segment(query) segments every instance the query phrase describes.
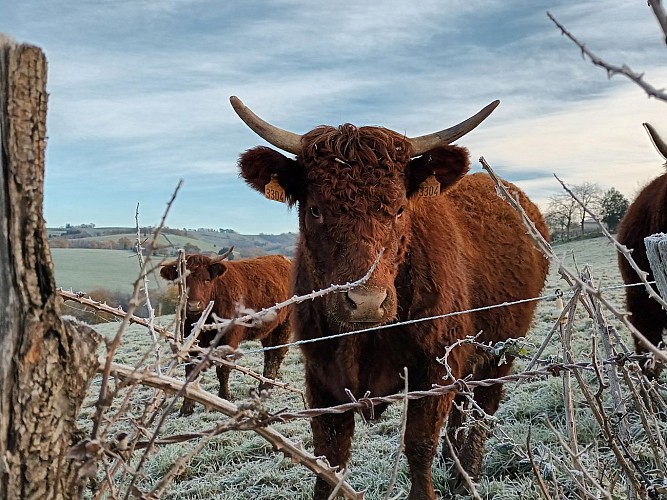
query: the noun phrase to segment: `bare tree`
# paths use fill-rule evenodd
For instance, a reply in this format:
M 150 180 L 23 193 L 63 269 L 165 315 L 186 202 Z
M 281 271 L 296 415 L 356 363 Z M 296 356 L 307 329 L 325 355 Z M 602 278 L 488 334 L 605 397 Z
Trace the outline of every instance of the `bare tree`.
M 585 223 L 587 212 L 599 213 L 603 196 L 603 191 L 598 184 L 594 183 L 587 182 L 573 186 L 572 190 L 582 204 L 578 205 L 582 208 L 578 212 L 580 230 L 580 234 L 583 235 L 585 231 Z
M 586 209 L 597 213 L 600 209 L 603 196 L 603 190 L 595 183 L 586 182 L 581 184 L 576 185 L 572 188 L 575 193 L 582 202 L 584 207 L 578 203 L 570 196 L 566 193 L 555 194 L 550 197 L 545 216 L 553 232 L 559 232 L 564 235 L 568 240 L 571 236 L 571 230 L 576 223 L 580 230 L 580 235 L 584 234 L 586 215 Z
M 574 221 L 578 220 L 580 211 L 580 207 L 571 197 L 564 193 L 551 195 L 545 214 L 546 219 L 552 229 L 552 232 L 556 232 L 557 227 L 561 235 L 564 234 L 567 239 L 571 238 L 570 231 Z

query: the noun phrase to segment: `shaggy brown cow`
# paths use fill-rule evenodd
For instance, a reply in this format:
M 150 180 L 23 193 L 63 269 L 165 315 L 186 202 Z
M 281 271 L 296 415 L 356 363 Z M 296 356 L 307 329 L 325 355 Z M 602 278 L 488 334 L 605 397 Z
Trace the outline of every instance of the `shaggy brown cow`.
M 213 259 L 205 255 L 187 254 L 186 259 L 186 279 L 187 295 L 185 333 L 188 334 L 211 300 L 215 302 L 207 323 L 213 321 L 212 314 L 229 319 L 236 315 L 235 310 L 238 304 L 258 311 L 288 299 L 291 263 L 283 255 L 272 255 L 243 260 L 225 261 L 221 258 Z M 237 348 L 242 340 L 259 339 L 264 347 L 280 345 L 289 342 L 290 333 L 287 309 L 281 309 L 275 317 L 256 328 L 249 328 L 239 325 L 232 325 L 217 344 Z M 284 347 L 265 351 L 263 376 L 275 380 L 288 348 Z M 219 396 L 230 400 L 228 382 L 230 369 L 216 365 L 216 372 L 220 383 Z M 160 273 L 163 278 L 172 281 L 178 278 L 176 263 L 170 262 L 162 267 Z M 202 331 L 198 338 L 200 347 L 209 347 L 218 331 Z M 192 414 L 195 402 L 186 398 L 181 409 L 181 414 Z M 186 378 L 195 367 L 188 363 L 185 368 Z
M 363 277 L 380 253 L 379 264 L 366 284 L 344 293 L 329 294 L 318 300 L 304 302 L 295 306 L 293 326 L 298 339 L 311 339 L 392 322 L 429 317 L 538 296 L 544 283 L 549 263 L 534 246 L 516 212 L 497 196 L 493 181 L 485 174 L 465 175 L 470 166 L 467 149 L 447 145 L 475 127 L 497 106 L 495 102 L 458 126 L 430 135 L 411 139 L 385 128 L 344 125 L 337 128 L 322 126 L 302 136 L 274 127 L 253 114 L 238 98 L 232 97 L 232 105 L 247 125 L 274 146 L 297 155 L 295 160 L 264 146 L 246 151 L 239 159 L 240 173 L 249 185 L 262 193 L 272 179 L 280 184 L 290 205 L 298 204 L 300 235 L 294 263 L 294 293 L 301 294 Z M 388 395 L 403 389 L 403 366 L 409 369 L 409 390 L 424 390 L 445 382 L 446 368 L 437 361 L 455 341 L 482 331 L 481 342 L 498 341 L 525 335 L 531 323 L 536 303 L 532 302 L 400 326 L 303 345 L 307 396 L 310 407 L 327 407 L 351 401 L 346 389 L 355 397 Z M 449 413 L 452 439 L 462 416 L 452 408 L 453 395 L 410 400 L 405 445 L 412 483 L 409 499 L 434 499 L 431 470 L 443 421 Z M 353 412 L 326 414 L 311 420 L 315 455 L 325 455 L 331 464 L 344 467 L 349 458 L 354 425 Z M 512 360 L 504 364 L 488 352 L 476 351 L 468 344 L 454 348 L 448 360 L 453 376 L 458 379 L 472 373 L 476 379 L 504 376 L 511 370 Z M 479 428 L 464 437 L 460 432 L 456 440 L 457 451 L 466 468 L 475 475 L 480 471 L 485 435 Z M 475 400 L 489 414 L 496 412 L 503 392 L 500 385 L 475 389 Z M 548 232 L 540 212 L 518 188 L 509 185 L 545 238 Z M 318 477 L 315 487 L 315 498 L 327 498 L 332 488 Z M 441 188 L 431 188 L 434 176 Z M 376 407 L 374 413 L 377 417 L 385 407 Z
M 648 280 L 654 280 L 647 256 L 644 238 L 654 233 L 667 232 L 667 172 L 646 185 L 629 207 L 618 228 L 617 241 L 633 250 L 632 257 L 640 268 L 649 273 Z M 663 328 L 667 327 L 667 315 L 658 302 L 651 298 L 642 286 L 626 287 L 626 306 L 628 311 L 632 313 L 629 320 L 643 335 L 656 346 L 662 341 Z M 619 268 L 625 284 L 641 283 L 641 281 L 624 256 L 619 253 L 618 258 Z M 667 146 L 650 124 L 644 123 L 645 128 L 659 153 L 667 160 Z M 635 338 L 635 346 L 637 353 L 646 352 L 646 348 Z

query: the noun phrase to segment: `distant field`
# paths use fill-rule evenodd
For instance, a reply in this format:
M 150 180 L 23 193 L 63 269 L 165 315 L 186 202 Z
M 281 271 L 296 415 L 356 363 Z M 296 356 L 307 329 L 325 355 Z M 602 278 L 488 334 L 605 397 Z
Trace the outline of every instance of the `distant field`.
M 139 261 L 131 251 L 93 248 L 51 248 L 55 271 L 56 284 L 64 289 L 76 291 L 89 291 L 100 288 L 130 294 L 134 283 L 139 273 Z M 280 253 L 289 256 L 293 254 L 296 237 L 294 233 L 276 234 L 245 235 L 233 232 L 206 230 L 188 231 L 188 236 L 163 232 L 159 235 L 158 247 L 176 249 L 194 245 L 203 253 L 217 254 L 223 248 L 233 246 L 235 258 L 246 258 L 271 253 Z M 137 235 L 129 227 L 126 232 L 115 234 L 104 234 L 120 230 L 124 228 L 84 228 L 93 237 L 69 239 L 71 246 L 87 242 L 117 241 L 125 237 L 134 243 Z M 151 278 L 149 286 L 152 289 L 165 289 L 165 282 L 156 275 Z M 64 229 L 48 229 L 51 238 L 61 237 Z M 197 252 L 196 248 L 187 251 Z
M 67 290 L 87 292 L 94 289 L 103 288 L 113 291 L 119 291 L 131 293 L 135 282 L 139 275 L 139 260 L 130 251 L 114 250 L 68 249 L 55 248 L 51 250 L 55 273 L 56 285 Z M 153 289 L 158 287 L 165 288 L 165 283 L 158 275 L 149 276 L 149 287 Z
M 160 234 L 158 241 L 158 247 L 163 248 L 182 248 L 187 244 L 196 245 L 203 252 L 212 252 L 217 253 L 222 247 L 214 243 L 194 238 L 171 234 Z M 124 237 L 129 238 L 134 244 L 136 241 L 136 234 L 127 233 L 129 234 L 104 235 L 87 238 L 81 238 L 80 241 L 116 241 Z

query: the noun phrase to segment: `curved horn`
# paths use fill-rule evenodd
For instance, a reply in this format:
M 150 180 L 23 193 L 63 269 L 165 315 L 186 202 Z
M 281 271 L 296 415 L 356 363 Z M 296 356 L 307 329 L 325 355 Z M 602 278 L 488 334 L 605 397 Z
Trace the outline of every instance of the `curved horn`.
M 667 160 L 667 145 L 661 138 L 658 134 L 654 127 L 653 127 L 648 123 L 643 123 L 643 127 L 644 126 L 654 146 L 663 159 Z
M 164 261 L 160 263 L 160 266 L 163 267 L 167 267 L 176 266 L 178 262 L 177 260 L 173 260 L 171 261 Z
M 254 113 L 236 96 L 231 96 L 230 101 L 236 113 L 246 124 L 251 129 L 262 138 L 279 149 L 297 155 L 302 151 L 301 140 L 302 136 L 276 127 L 263 120 Z
M 433 133 L 413 138 L 407 138 L 412 146 L 413 156 L 418 156 L 436 147 L 450 144 L 466 134 L 482 123 L 500 103 L 500 100 L 495 100 L 471 117 L 449 128 Z
M 231 246 L 229 250 L 223 254 L 214 259 L 217 262 L 219 262 L 225 259 L 233 252 L 234 248 L 234 246 Z

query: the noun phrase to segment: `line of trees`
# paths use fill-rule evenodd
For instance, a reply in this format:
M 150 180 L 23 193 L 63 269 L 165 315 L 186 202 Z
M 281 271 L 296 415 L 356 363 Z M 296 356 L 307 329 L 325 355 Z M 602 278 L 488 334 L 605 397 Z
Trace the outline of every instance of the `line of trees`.
M 551 230 L 553 241 L 584 236 L 587 231 L 587 223 L 590 219 L 587 214 L 586 209 L 598 215 L 600 220 L 605 224 L 610 232 L 615 232 L 620 221 L 627 210 L 629 202 L 625 196 L 613 187 L 605 191 L 598 185 L 594 183 L 588 182 L 572 186 L 572 192 L 581 200 L 583 207 L 578 203 L 567 193 L 558 194 L 551 196 L 545 213 L 545 217 Z

